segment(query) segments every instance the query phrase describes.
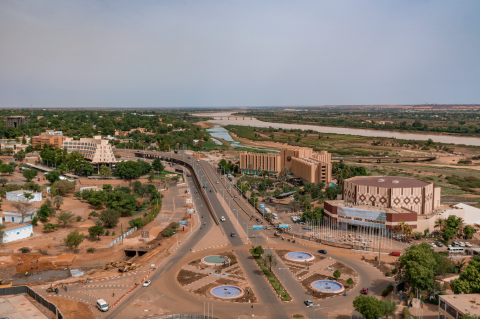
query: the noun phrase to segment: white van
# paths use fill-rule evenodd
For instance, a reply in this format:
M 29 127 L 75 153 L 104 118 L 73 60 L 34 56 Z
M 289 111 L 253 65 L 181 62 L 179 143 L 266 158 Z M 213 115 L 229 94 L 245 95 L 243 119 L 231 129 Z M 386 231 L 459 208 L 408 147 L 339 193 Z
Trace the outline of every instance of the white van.
M 464 253 L 464 248 L 460 247 L 448 247 L 447 249 L 448 253 L 453 254 L 457 254 Z
M 109 310 L 108 304 L 102 299 L 98 299 L 100 300 L 97 300 L 97 308 L 103 312 L 105 312 Z
M 278 219 L 278 215 L 276 213 L 272 213 L 273 219 Z

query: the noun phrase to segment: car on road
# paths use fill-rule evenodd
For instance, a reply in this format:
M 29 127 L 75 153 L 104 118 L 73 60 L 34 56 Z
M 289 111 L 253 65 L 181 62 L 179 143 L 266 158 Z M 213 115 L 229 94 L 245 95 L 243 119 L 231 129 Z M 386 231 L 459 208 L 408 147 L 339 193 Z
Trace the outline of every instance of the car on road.
M 323 254 L 327 254 L 327 251 L 325 250 L 318 250 L 319 253 Z
M 211 189 L 209 192 L 213 192 Z
M 260 218 L 256 218 L 257 223 L 258 222 L 261 222 Z
M 299 225 L 305 225 L 306 223 L 302 221 L 298 222 Z
M 232 237 L 236 237 L 236 236 L 235 232 L 233 232 L 229 235 Z
M 310 300 L 305 300 L 304 302 L 307 307 L 309 307 L 313 306 L 313 302 Z
M 279 237 L 280 237 L 280 235 L 278 231 L 277 230 L 274 234 L 274 236 Z
M 216 184 L 219 184 L 218 180 L 217 182 L 216 180 Z
M 195 191 L 195 193 L 198 193 L 198 191 Z
M 220 220 L 223 222 L 226 220 L 224 216 L 221 216 Z
M 368 288 L 362 288 L 361 293 L 362 294 L 367 295 L 368 293 Z
M 265 228 L 263 229 L 270 230 L 270 226 L 268 225 L 267 225 L 263 227 Z
M 234 195 L 234 198 L 237 198 L 237 195 Z
M 303 229 L 306 230 L 312 230 L 312 227 L 308 226 L 304 226 Z
M 143 287 L 147 287 L 152 283 L 150 282 L 152 281 L 148 280 L 143 283 Z

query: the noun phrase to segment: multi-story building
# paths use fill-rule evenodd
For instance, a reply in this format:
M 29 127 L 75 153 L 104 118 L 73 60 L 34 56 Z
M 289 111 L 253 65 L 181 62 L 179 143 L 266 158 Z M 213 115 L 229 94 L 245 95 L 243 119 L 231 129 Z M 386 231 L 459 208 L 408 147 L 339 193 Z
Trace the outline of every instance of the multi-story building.
M 314 183 L 323 182 L 328 186 L 331 181 L 331 154 L 326 151 L 315 152 L 310 148 L 296 147 L 298 148 L 285 148 L 281 150 L 280 154 L 270 153 L 260 153 L 240 152 L 240 167 L 244 173 L 252 172 L 257 173 L 261 170 L 265 170 L 274 173 L 279 173 L 283 167 L 287 167 L 293 174 L 309 182 Z
M 65 140 L 67 139 L 67 137 L 63 135 L 62 131 L 58 131 L 48 130 L 46 132 L 42 132 L 39 136 L 32 137 L 32 147 L 35 147 L 34 148 L 39 145 L 43 148 L 43 147 L 46 143 L 48 145 L 52 145 L 56 148 L 60 148 Z
M 24 124 L 28 126 L 28 118 L 24 116 L 7 116 L 6 118 L 5 116 L 6 126 L 8 127 L 12 127 L 16 128 L 20 126 L 22 124 Z
M 74 140 L 71 138 L 66 138 L 62 144 L 62 148 L 67 149 L 67 152 L 70 153 L 75 151 L 79 152 L 83 155 L 85 159 L 89 160 L 94 166 L 97 171 L 99 167 L 103 165 L 109 166 L 111 168 L 117 161 L 114 156 L 112 147 L 107 139 L 102 139 L 101 136 L 96 136 L 93 138 L 80 138 L 80 140 Z
M 339 229 L 349 229 L 358 227 L 384 229 L 390 234 L 402 221 L 416 231 L 422 232 L 426 229 L 433 231 L 435 227 L 435 221 L 439 218 L 447 218 L 452 215 L 465 218 L 465 210 L 440 204 L 441 189 L 432 183 L 412 178 L 393 176 L 359 176 L 344 180 L 342 200 L 331 200 L 324 203 L 324 215 L 326 219 L 337 225 Z
M 456 294 L 454 295 L 439 295 L 439 312 L 438 319 L 459 319 L 468 314 L 473 317 L 480 318 L 480 307 L 477 306 L 480 304 L 480 296 L 477 294 Z

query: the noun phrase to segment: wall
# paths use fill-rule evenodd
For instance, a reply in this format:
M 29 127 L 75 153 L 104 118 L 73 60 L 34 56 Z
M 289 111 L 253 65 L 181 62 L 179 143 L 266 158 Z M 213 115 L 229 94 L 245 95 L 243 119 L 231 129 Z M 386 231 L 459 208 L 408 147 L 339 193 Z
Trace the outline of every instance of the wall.
M 3 243 L 6 243 L 26 238 L 30 237 L 33 232 L 33 228 L 32 225 L 26 225 L 26 226 L 19 228 L 8 230 L 6 230 L 3 239 Z

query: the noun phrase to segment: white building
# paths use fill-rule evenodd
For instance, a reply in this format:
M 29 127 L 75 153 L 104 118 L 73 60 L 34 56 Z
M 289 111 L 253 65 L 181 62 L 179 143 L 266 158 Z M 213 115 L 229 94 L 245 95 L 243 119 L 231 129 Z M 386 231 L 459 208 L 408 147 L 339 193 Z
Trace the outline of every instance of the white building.
M 24 193 L 29 193 L 33 195 L 34 197 L 27 202 L 33 203 L 31 202 L 37 202 L 42 201 L 42 193 L 40 192 L 34 193 L 33 191 L 27 190 L 18 190 L 16 191 L 6 192 L 6 200 L 9 201 L 15 201 L 26 200 Z
M 466 204 L 460 203 L 453 206 L 458 209 L 462 209 L 466 212 L 462 218 L 464 219 L 464 223 L 468 225 L 479 224 L 480 222 L 480 209 Z
M 75 140 L 72 138 L 67 138 L 63 143 L 61 148 L 66 149 L 69 154 L 75 151 L 79 152 L 83 155 L 85 159 L 90 161 L 95 167 L 98 170 L 100 166 L 105 165 L 111 168 L 117 161 L 113 153 L 113 150 L 111 144 L 109 144 L 109 140 L 104 139 L 100 136 L 96 136 L 93 138 L 80 138 L 80 140 Z
M 3 215 L 6 223 L 23 223 L 27 222 L 32 221 L 34 216 L 36 215 L 37 209 L 31 209 L 26 215 L 22 221 L 21 214 L 17 212 L 3 212 Z
M 4 235 L 2 241 L 3 243 L 7 243 L 15 241 L 33 236 L 33 228 L 31 224 L 18 224 L 14 223 L 12 224 L 6 225 L 6 227 L 4 230 Z

